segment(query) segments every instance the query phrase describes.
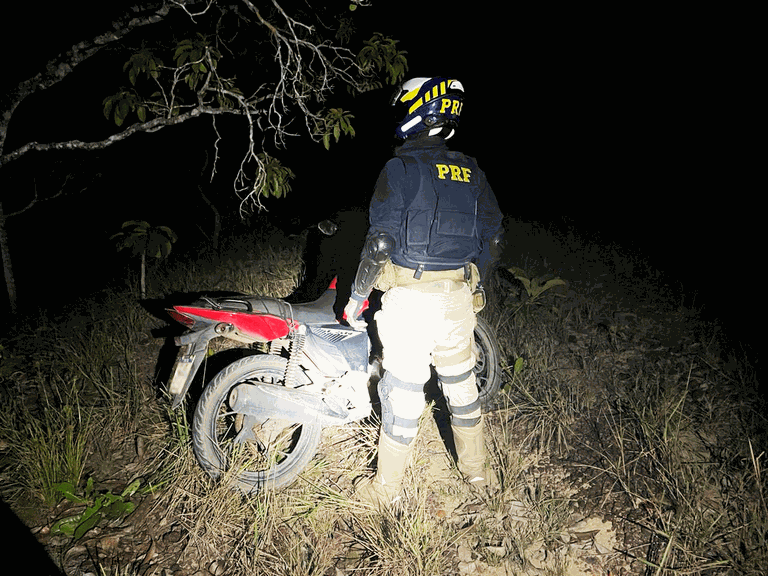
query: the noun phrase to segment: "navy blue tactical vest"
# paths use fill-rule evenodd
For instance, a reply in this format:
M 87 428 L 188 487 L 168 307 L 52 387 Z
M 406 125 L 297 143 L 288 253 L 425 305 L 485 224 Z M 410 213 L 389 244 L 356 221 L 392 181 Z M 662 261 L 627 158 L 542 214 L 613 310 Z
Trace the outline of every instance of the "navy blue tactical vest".
M 392 256 L 392 261 L 396 264 L 417 270 L 444 270 L 460 268 L 475 260 L 480 253 L 482 245 L 477 228 L 477 201 L 482 189 L 478 182 L 481 173 L 473 159 L 457 152 L 448 151 L 443 154 L 429 155 L 428 159 L 409 154 L 398 155 L 405 163 L 407 173 L 418 169 L 420 185 L 417 190 L 410 191 L 414 196 L 404 198 L 405 213 L 400 229 L 398 248 Z

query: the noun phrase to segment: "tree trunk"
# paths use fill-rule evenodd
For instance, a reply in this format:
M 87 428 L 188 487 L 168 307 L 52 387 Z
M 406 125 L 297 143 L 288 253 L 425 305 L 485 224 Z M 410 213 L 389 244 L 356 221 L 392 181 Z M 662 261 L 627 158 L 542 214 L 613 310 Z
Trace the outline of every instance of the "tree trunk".
M 5 281 L 9 298 L 10 308 L 11 313 L 15 314 L 17 310 L 17 299 L 14 275 L 13 274 L 8 243 L 7 234 L 5 226 L 5 218 L 2 205 L 0 201 L 0 251 L 2 254 L 2 261 Z
M 215 206 L 205 195 L 202 190 L 202 186 L 199 186 L 199 191 L 202 198 L 207 204 L 212 211 L 214 215 L 214 226 L 212 240 L 212 246 L 215 250 L 218 249 L 218 245 L 221 225 L 220 220 L 220 216 L 219 212 Z
M 142 251 L 141 256 L 140 288 L 141 298 L 143 300 L 147 299 L 146 298 L 146 251 Z

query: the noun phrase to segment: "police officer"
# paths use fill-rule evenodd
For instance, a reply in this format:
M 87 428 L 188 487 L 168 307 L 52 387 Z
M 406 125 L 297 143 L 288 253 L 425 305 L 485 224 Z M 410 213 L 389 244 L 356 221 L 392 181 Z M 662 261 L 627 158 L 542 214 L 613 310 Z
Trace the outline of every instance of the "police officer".
M 399 495 L 410 447 L 418 431 L 419 418 L 425 406 L 424 387 L 431 375 L 430 364 L 434 366 L 451 414 L 451 425 L 458 456 L 458 466 L 465 479 L 475 486 L 486 486 L 494 481 L 484 442 L 484 426 L 474 372 L 473 336 L 477 313 L 484 302 L 480 280 L 489 274 L 493 261 L 497 259 L 503 228 L 499 205 L 483 173 L 472 158 L 449 149 L 445 143 L 456 131 L 463 105 L 464 88 L 458 80 L 440 77 L 408 79 L 393 97 L 392 105 L 403 109 L 395 135 L 404 141 L 380 173 L 370 205 L 368 233 L 345 316 L 351 326 L 365 327 L 359 316 L 362 304 L 374 287 L 383 291 L 382 306 L 374 318 L 383 350 L 382 362 L 385 373 L 378 385 L 382 416 L 376 475 L 358 487 L 359 498 L 379 505 L 392 503 Z

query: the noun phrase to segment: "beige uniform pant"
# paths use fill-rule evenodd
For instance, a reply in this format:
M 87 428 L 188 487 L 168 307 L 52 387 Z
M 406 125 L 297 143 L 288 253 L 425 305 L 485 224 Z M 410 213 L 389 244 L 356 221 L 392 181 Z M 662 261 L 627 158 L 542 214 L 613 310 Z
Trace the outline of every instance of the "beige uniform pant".
M 476 320 L 472 305 L 472 294 L 461 269 L 447 273 L 426 273 L 421 282 L 390 288 L 382 297 L 382 307 L 375 317 L 378 332 L 383 348 L 383 367 L 387 372 L 379 385 L 379 395 L 382 402 L 382 421 L 385 432 L 400 443 L 409 444 L 418 431 L 418 420 L 425 406 L 423 387 L 431 375 L 430 364 L 434 365 L 453 417 L 453 424 L 469 426 L 478 421 L 481 413 L 473 368 L 476 362 L 473 345 Z

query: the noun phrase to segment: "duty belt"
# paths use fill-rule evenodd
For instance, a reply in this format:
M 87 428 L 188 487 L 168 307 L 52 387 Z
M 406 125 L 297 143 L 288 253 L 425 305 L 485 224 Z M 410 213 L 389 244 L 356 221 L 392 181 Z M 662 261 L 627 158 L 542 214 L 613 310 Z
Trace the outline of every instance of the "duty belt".
M 436 271 L 423 271 L 416 279 L 413 269 L 400 266 L 392 263 L 392 268 L 394 272 L 394 286 L 417 286 L 434 282 L 448 280 L 460 283 L 466 283 L 472 291 L 473 310 L 476 313 L 480 312 L 486 305 L 486 297 L 484 289 L 479 283 L 479 278 L 477 267 L 473 264 L 469 264 L 464 267 L 452 270 Z
M 466 271 L 464 267 L 450 270 L 434 271 L 422 271 L 418 278 L 415 277 L 413 269 L 400 266 L 396 264 L 393 264 L 396 285 L 403 286 L 426 283 L 443 280 L 450 280 L 463 282 L 468 280 Z

